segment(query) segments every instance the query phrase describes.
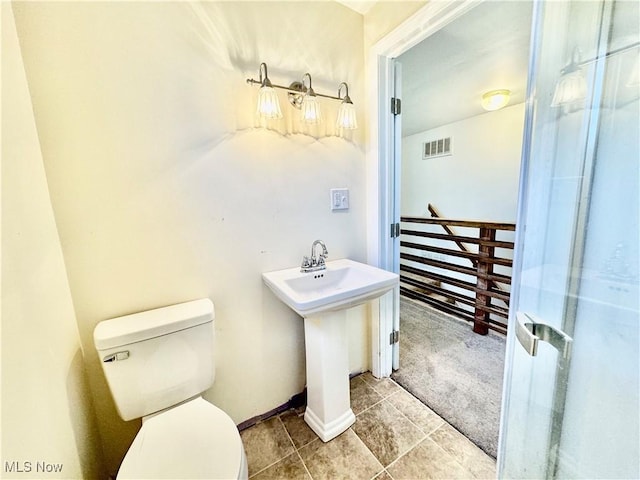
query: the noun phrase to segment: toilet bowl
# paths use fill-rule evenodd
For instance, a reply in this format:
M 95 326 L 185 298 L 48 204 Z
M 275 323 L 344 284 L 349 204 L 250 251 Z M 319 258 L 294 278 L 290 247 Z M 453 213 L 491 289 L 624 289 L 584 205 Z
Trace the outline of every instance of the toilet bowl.
M 247 478 L 248 474 L 246 459 L 240 436 L 235 424 L 225 412 L 199 397 L 188 402 L 145 420 L 127 453 L 118 472 L 117 479 L 141 479 L 145 478 L 162 479 L 224 479 Z
M 215 378 L 213 329 L 214 307 L 209 298 L 111 319 L 99 323 L 94 331 L 94 340 L 108 384 L 120 416 L 125 420 L 142 418 L 142 426 L 121 463 L 117 479 L 247 479 L 248 473 L 246 458 L 240 435 L 234 422 L 225 412 L 202 398 L 200 394 L 211 386 Z

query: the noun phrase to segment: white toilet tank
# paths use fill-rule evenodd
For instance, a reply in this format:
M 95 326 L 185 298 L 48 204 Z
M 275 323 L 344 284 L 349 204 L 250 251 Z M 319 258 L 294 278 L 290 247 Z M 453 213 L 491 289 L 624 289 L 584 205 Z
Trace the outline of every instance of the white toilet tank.
M 213 384 L 215 373 L 213 353 L 214 329 L 214 306 L 210 299 L 202 299 L 124 316 L 100 322 L 94 330 L 94 341 L 110 389 L 120 416 L 125 420 L 142 417 L 170 407 L 195 396 L 206 390 Z

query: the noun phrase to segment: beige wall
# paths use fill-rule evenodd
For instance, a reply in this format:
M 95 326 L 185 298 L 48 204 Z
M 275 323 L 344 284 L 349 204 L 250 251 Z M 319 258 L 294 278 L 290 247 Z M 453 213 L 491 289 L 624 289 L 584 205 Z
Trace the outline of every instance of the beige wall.
M 51 204 L 12 12 L 10 3 L 1 4 L 2 21 L 2 306 L 1 313 L 2 389 L 0 478 L 100 478 L 103 471 L 102 454 L 64 262 Z
M 521 103 L 496 111 L 489 112 L 402 138 L 402 187 L 401 214 L 409 216 L 429 216 L 427 206 L 430 202 L 446 217 L 501 222 L 515 222 L 516 218 L 525 108 Z M 423 143 L 447 137 L 452 138 L 452 155 L 422 160 Z
M 140 424 L 136 421 L 124 423 L 117 415 L 93 347 L 92 334 L 95 324 L 108 317 L 209 296 L 216 304 L 217 382 L 204 396 L 224 409 L 238 422 L 278 406 L 305 387 L 303 321 L 280 302 L 261 284 L 261 272 L 297 265 L 316 237 L 326 241 L 331 258 L 365 259 L 364 64 L 365 53 L 371 45 L 425 3 L 421 2 L 382 2 L 364 17 L 334 2 L 305 2 L 305 9 L 291 2 L 152 2 L 15 2 L 13 8 L 29 89 L 22 78 L 22 112 L 31 100 L 38 134 L 31 123 L 18 146 L 31 150 L 33 158 L 14 173 L 19 176 L 3 194 L 3 254 L 14 262 L 3 262 L 3 386 L 22 371 L 32 380 L 31 391 L 3 397 L 3 451 L 27 461 L 20 446 L 46 444 L 55 453 L 46 460 L 63 462 L 66 476 L 92 478 L 101 470 L 114 474 Z M 246 77 L 257 78 L 261 61 L 267 62 L 273 83 L 287 84 L 309 71 L 316 91 L 334 94 L 340 81 L 348 81 L 362 127 L 353 136 L 339 137 L 332 123 L 338 102 L 324 101 L 325 122 L 318 128 L 303 127 L 281 92 L 284 119 L 264 125 L 254 116 L 257 88 L 246 85 Z M 349 311 L 350 371 L 369 369 L 369 324 L 366 306 Z M 87 397 L 80 344 L 83 348 L 107 467 L 102 469 L 95 429 L 91 428 L 91 399 Z M 330 213 L 329 188 L 350 187 L 351 207 L 347 213 Z M 46 232 L 27 243 L 4 239 L 12 223 Z M 34 361 L 14 370 L 6 363 L 12 351 L 28 347 Z M 9 289 L 11 264 L 30 261 L 33 268 Z M 32 389 L 39 381 L 53 392 L 46 411 L 33 407 L 45 396 Z M 47 281 L 54 284 L 44 302 L 30 299 Z M 35 429 L 37 423 L 54 416 L 51 432 Z M 27 410 L 36 412 L 26 430 L 18 427 Z M 9 219 L 5 218 L 5 207 L 20 204 Z M 30 345 L 4 343 L 11 335 Z M 35 349 L 56 339 L 54 350 Z M 12 172 L 3 165 L 3 188 Z M 42 156 L 45 172 L 34 176 Z M 42 318 L 30 324 L 13 318 Z M 41 250 L 47 259 L 25 253 Z M 56 355 L 54 362 L 41 362 L 46 355 Z M 21 54 L 13 39 L 13 56 Z M 56 321 L 41 314 L 52 311 Z M 3 27 L 3 67 L 6 57 Z
M 388 1 L 378 2 L 364 15 L 364 42 L 365 48 L 369 48 L 414 14 L 421 8 L 429 2 L 425 1 L 403 1 Z
M 256 88 L 245 84 L 246 76 L 256 77 L 260 61 L 268 62 L 273 83 L 290 83 L 310 71 L 316 91 L 334 93 L 340 81 L 348 81 L 352 99 L 362 111 L 363 83 L 363 17 L 333 2 L 308 3 L 301 9 L 288 2 L 155 3 L 27 2 L 13 6 L 55 214 L 60 234 L 82 344 L 84 348 L 109 472 L 114 473 L 139 426 L 139 422 L 122 422 L 117 415 L 93 347 L 92 332 L 98 322 L 112 316 L 209 296 L 216 305 L 217 351 L 217 382 L 204 396 L 224 409 L 238 422 L 270 410 L 303 389 L 305 382 L 303 322 L 262 284 L 261 272 L 298 265 L 316 238 L 325 240 L 331 257 L 365 260 L 365 168 L 362 140 L 335 137 L 330 113 L 338 106 L 326 101 L 327 119 L 324 127 L 305 136 L 283 94 L 280 99 L 286 118 L 270 129 L 254 129 Z M 351 370 L 357 371 L 369 368 L 367 308 L 351 311 Z M 349 187 L 352 208 L 346 213 L 330 212 L 329 188 Z

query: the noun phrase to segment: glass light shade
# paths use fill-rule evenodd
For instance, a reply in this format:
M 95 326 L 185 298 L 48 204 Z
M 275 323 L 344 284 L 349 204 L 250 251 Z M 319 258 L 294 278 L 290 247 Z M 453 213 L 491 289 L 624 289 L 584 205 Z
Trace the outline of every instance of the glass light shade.
M 355 107 L 352 103 L 344 101 L 341 105 L 338 112 L 337 120 L 336 125 L 338 128 L 349 129 L 357 129 L 357 123 Z
M 557 107 L 570 104 L 584 100 L 586 98 L 587 90 L 586 80 L 584 78 L 580 69 L 576 69 L 561 76 L 556 85 L 553 98 L 551 104 L 552 107 Z
M 301 108 L 301 117 L 303 122 L 309 124 L 316 124 L 320 123 L 321 119 L 321 115 L 320 106 L 317 99 L 315 95 L 308 95 L 307 93 L 304 97 Z
M 267 86 L 265 85 L 260 88 L 258 95 L 257 112 L 262 118 L 269 119 L 274 119 L 281 118 L 282 114 L 278 99 L 277 94 L 273 87 Z
M 508 104 L 510 97 L 510 90 L 494 90 L 486 93 L 482 96 L 482 106 L 485 110 L 489 111 L 493 111 L 498 110 L 504 107 Z

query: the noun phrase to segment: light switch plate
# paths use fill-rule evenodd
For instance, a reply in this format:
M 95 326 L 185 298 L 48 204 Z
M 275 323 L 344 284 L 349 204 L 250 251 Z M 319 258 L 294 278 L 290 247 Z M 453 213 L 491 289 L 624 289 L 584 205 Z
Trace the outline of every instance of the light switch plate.
M 335 188 L 330 190 L 331 202 L 331 211 L 344 210 L 349 210 L 349 188 Z

